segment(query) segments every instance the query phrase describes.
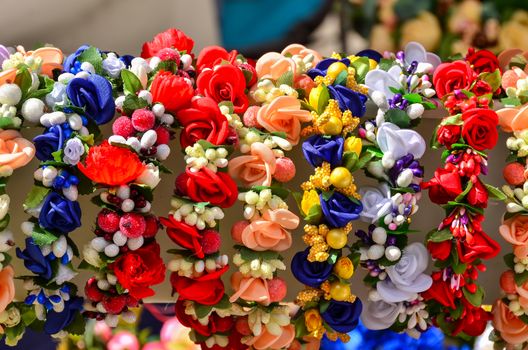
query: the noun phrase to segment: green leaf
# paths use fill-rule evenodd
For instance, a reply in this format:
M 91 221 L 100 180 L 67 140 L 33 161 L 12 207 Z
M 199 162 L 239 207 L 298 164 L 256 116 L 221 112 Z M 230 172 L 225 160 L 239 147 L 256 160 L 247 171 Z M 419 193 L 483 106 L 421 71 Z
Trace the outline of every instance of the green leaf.
M 28 194 L 23 204 L 24 210 L 35 208 L 40 204 L 51 190 L 51 189 L 43 186 L 35 185 L 34 185 L 31 190 Z
M 409 128 L 411 124 L 411 120 L 410 118 L 405 111 L 398 109 L 389 109 L 385 114 L 385 120 L 394 124 L 400 127 L 401 128 Z
M 326 300 L 320 302 L 319 307 L 319 311 L 320 313 L 324 313 L 328 308 L 330 305 L 330 301 Z
M 123 81 L 124 90 L 125 94 L 134 94 L 142 89 L 143 87 L 140 80 L 139 79 L 134 73 L 126 69 L 122 69 L 124 70 L 121 70 L 121 77 Z
M 35 225 L 34 230 L 31 236 L 36 244 L 39 246 L 49 245 L 56 241 L 58 237 L 52 233 L 42 228 L 37 225 Z
M 503 258 L 503 260 L 506 266 L 513 270 L 514 268 L 515 263 L 514 260 L 515 257 L 513 253 L 508 253 L 510 254 L 506 254 Z
M 462 274 L 466 271 L 467 265 L 468 264 L 453 264 L 452 267 L 453 271 L 457 274 Z
M 346 84 L 348 76 L 348 71 L 345 69 L 339 73 L 334 82 L 335 85 L 341 85 L 346 86 Z
M 80 54 L 77 61 L 84 62 L 88 62 L 92 64 L 94 68 L 96 73 L 101 74 L 103 69 L 102 68 L 102 62 L 103 60 L 101 55 L 95 47 L 90 47 Z
M 142 109 L 148 106 L 148 102 L 144 100 L 133 94 L 129 94 L 128 96 L 127 94 L 123 103 L 123 111 L 125 114 L 130 116 L 134 111 L 138 109 Z
M 473 182 L 469 181 L 468 180 L 466 187 L 462 193 L 461 193 L 455 198 L 455 202 L 461 202 L 464 198 L 470 191 L 473 186 Z
M 507 199 L 507 196 L 499 189 L 491 185 L 487 184 L 485 184 L 487 190 L 489 195 L 489 198 L 500 201 L 503 201 Z
M 0 129 L 17 129 L 17 126 L 16 128 L 13 118 L 3 117 L 1 118 L 0 119 Z
M 497 69 L 493 72 L 484 72 L 479 75 L 480 78 L 485 81 L 491 86 L 493 92 L 500 88 L 501 82 L 501 74 L 499 69 Z
M 337 260 L 341 254 L 341 250 L 333 249 L 332 249 L 329 254 L 329 256 L 327 260 L 327 262 L 333 265 L 337 262 Z
M 364 168 L 375 156 L 375 154 L 371 152 L 366 152 L 362 154 L 359 159 L 356 163 L 352 171 L 355 171 Z
M 421 94 L 416 93 L 410 93 L 403 95 L 403 98 L 411 103 L 421 103 L 423 99 Z
M 355 68 L 356 72 L 356 76 L 355 77 L 358 84 L 364 83 L 366 74 L 367 74 L 370 69 L 370 61 L 368 57 L 360 57 L 350 64 Z
M 30 88 L 31 88 L 33 80 L 28 68 L 26 65 L 22 65 L 18 70 L 15 79 L 14 83 L 19 86 L 22 92 L 22 97 L 21 102 L 25 100 Z
M 277 87 L 281 87 L 279 86 L 283 84 L 290 86 L 293 86 L 294 80 L 293 72 L 292 71 L 288 71 L 284 73 L 277 79 L 276 84 Z
M 378 68 L 384 71 L 388 71 L 391 67 L 395 65 L 396 63 L 394 60 L 382 58 L 378 64 Z
M 314 224 L 313 225 L 317 224 L 321 221 L 322 215 L 322 210 L 320 205 L 312 205 L 314 206 L 310 207 L 309 211 L 305 217 L 305 221 L 310 224 Z
M 462 125 L 463 123 L 461 116 L 461 114 L 455 114 L 457 115 L 450 116 L 442 120 L 441 125 Z
M 10 215 L 8 214 L 7 213 L 1 221 L 0 219 L 0 232 L 7 228 L 8 224 L 9 226 L 10 219 Z M 4 262 L 3 263 L 4 266 L 8 264 Z
M 358 161 L 359 161 L 357 153 L 353 152 L 345 152 L 342 159 L 343 165 L 346 168 L 351 172 L 352 172 L 358 168 L 357 165 Z
M 203 305 L 198 303 L 194 303 L 195 311 L 197 318 L 201 319 L 202 318 L 206 317 L 212 310 L 213 306 L 207 305 Z
M 445 241 L 450 240 L 454 237 L 453 236 L 450 230 L 446 228 L 447 229 L 444 229 L 439 231 L 435 230 L 427 239 L 427 240 L 432 242 L 437 243 Z
M 473 306 L 477 307 L 479 307 L 482 305 L 482 301 L 484 296 L 484 291 L 479 285 L 475 293 L 470 293 L 464 286 L 463 291 L 464 296 Z
M 516 107 L 521 105 L 521 101 L 516 97 L 507 97 L 501 99 L 501 103 L 506 107 Z
M 328 104 L 328 102 L 330 98 L 329 90 L 328 89 L 325 85 L 321 85 L 321 90 L 318 101 L 317 112 L 318 114 L 322 114 Z
M 515 273 L 514 275 L 514 279 L 517 286 L 522 286 L 527 280 L 528 282 L 528 272 L 526 269 L 525 271 L 519 274 Z
M 63 163 L 64 165 L 62 158 L 63 150 L 61 149 L 58 150 L 52 153 L 52 154 L 54 161 L 58 162 L 59 163 Z

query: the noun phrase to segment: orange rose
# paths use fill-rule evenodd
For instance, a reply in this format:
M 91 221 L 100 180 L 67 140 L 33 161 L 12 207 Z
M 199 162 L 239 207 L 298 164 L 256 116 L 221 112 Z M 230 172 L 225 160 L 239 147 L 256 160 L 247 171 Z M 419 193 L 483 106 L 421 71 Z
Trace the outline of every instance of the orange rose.
M 293 59 L 289 57 L 286 57 L 276 52 L 269 52 L 260 57 L 256 63 L 255 67 L 257 74 L 259 80 L 265 78 L 277 80 L 280 76 L 289 71 L 292 71 L 295 76 L 296 70 L 296 65 Z
M 15 295 L 14 276 L 14 271 L 11 266 L 7 266 L 0 271 L 0 312 L 3 312 L 6 308 L 13 300 Z
M 310 112 L 301 109 L 301 105 L 299 100 L 292 96 L 280 96 L 272 101 L 271 103 L 263 106 L 259 109 L 257 116 L 258 124 L 270 132 L 283 132 L 287 135 L 287 140 L 295 146 L 299 143 L 301 128 L 301 122 L 308 122 L 312 119 Z
M 522 344 L 528 340 L 528 325 L 515 316 L 501 300 L 498 300 L 493 309 L 493 323 L 496 330 L 500 332 L 501 337 L 508 343 L 515 345 L 519 345 Z
M 21 134 L 14 130 L 0 130 L 0 173 L 10 173 L 14 170 L 27 164 L 31 161 L 35 153 L 35 148 L 31 142 L 23 138 Z
M 507 132 L 520 131 L 528 128 L 528 105 L 524 105 L 516 108 L 506 107 L 501 109 L 496 112 L 499 118 L 499 124 L 503 130 Z
M 281 335 L 274 335 L 270 333 L 266 327 L 264 327 L 260 335 L 252 337 L 246 344 L 252 346 L 255 350 L 276 349 L 280 349 L 288 347 L 294 339 L 295 335 L 295 327 L 291 324 L 282 327 L 282 331 Z
M 514 253 L 517 257 L 522 258 L 528 256 L 528 216 L 519 215 L 506 220 L 504 220 L 502 225 L 499 227 L 499 231 L 503 238 L 507 241 L 514 245 Z
M 260 142 L 256 142 L 251 145 L 251 155 L 245 155 L 234 158 L 229 163 L 228 171 L 230 176 L 234 178 L 237 178 L 243 182 L 245 186 L 270 186 L 272 182 L 272 177 L 275 172 L 276 166 L 276 159 L 271 148 Z

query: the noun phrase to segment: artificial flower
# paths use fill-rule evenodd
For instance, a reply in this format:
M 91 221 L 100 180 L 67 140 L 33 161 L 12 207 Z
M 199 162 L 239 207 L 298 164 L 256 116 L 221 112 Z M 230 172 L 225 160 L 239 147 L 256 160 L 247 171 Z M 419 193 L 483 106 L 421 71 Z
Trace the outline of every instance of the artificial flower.
M 478 179 L 473 185 L 467 195 L 467 200 L 469 204 L 475 207 L 483 208 L 487 208 L 488 197 L 488 193 L 487 189 L 481 181 Z
M 0 313 L 5 312 L 6 308 L 13 300 L 15 296 L 14 273 L 14 269 L 10 266 L 5 266 L 0 272 Z
M 408 154 L 412 154 L 415 159 L 419 159 L 423 156 L 426 147 L 425 142 L 419 133 L 413 130 L 405 129 L 401 129 L 396 125 L 388 122 L 382 124 L 378 129 L 376 137 L 376 141 L 381 151 L 385 154 L 389 153 L 392 157 L 395 160 L 399 159 Z
M 227 264 L 226 266 L 213 272 L 205 274 L 200 277 L 192 279 L 185 277 L 179 276 L 175 273 L 171 274 L 170 280 L 175 292 L 177 292 L 182 300 L 190 300 L 203 305 L 215 305 L 221 300 L 224 294 L 224 285 L 220 278 L 226 272 L 229 267 Z
M 258 78 L 261 79 L 271 79 L 276 80 L 286 73 L 291 71 L 295 75 L 297 70 L 296 63 L 291 57 L 287 57 L 279 53 L 275 52 L 268 52 L 261 56 L 257 61 L 255 66 Z
M 65 329 L 69 325 L 71 324 L 75 317 L 82 309 L 84 300 L 80 297 L 75 297 L 64 301 L 64 309 L 60 312 L 53 310 L 48 311 L 44 325 L 44 330 L 46 334 L 51 335 L 56 334 Z
M 496 55 L 492 52 L 488 50 L 483 49 L 479 50 L 475 50 L 474 48 L 470 48 L 467 53 L 465 57 L 466 61 L 470 63 L 474 71 L 478 74 L 485 72 L 489 73 L 493 73 L 495 70 L 500 69 L 498 59 Z
M 235 235 L 233 237 L 234 240 L 255 251 L 264 251 L 268 250 L 279 251 L 284 251 L 290 247 L 292 243 L 291 233 L 285 227 L 278 223 L 264 219 L 255 219 L 240 232 L 240 236 L 238 236 L 237 231 L 234 231 Z
M 222 47 L 212 45 L 214 46 L 208 46 L 201 50 L 197 58 L 196 67 L 199 75 L 205 69 L 213 69 L 216 65 L 221 65 L 223 61 L 229 62 L 229 64 L 234 65 L 236 64 L 237 56 L 238 52 L 236 50 L 228 51 Z
M 351 221 L 359 219 L 360 214 L 363 209 L 362 203 L 358 200 L 352 199 L 339 192 L 335 192 L 327 199 L 320 193 L 320 201 L 322 210 L 324 214 L 324 220 L 333 227 L 344 227 Z
M 427 244 L 427 248 L 432 257 L 432 258 L 440 260 L 445 260 L 450 256 L 452 247 L 452 241 L 450 240 L 444 240 L 446 241 L 439 242 L 435 242 L 429 241 Z
M 501 338 L 505 340 L 507 343 L 515 345 L 521 345 L 526 342 L 528 342 L 528 325 L 512 313 L 506 304 L 498 299 L 493 308 L 493 326 L 500 334 Z
M 528 129 L 528 105 L 524 105 L 517 108 L 506 107 L 499 110 L 496 113 L 499 119 L 499 124 L 504 131 L 509 132 L 514 132 L 523 130 Z
M 49 261 L 43 254 L 40 248 L 31 237 L 25 238 L 26 248 L 23 250 L 17 248 L 16 254 L 18 258 L 24 260 L 24 265 L 27 269 L 43 278 L 46 280 L 50 280 L 53 272 Z
M 313 135 L 304 141 L 302 145 L 303 154 L 307 161 L 315 168 L 321 166 L 323 162 L 328 162 L 332 167 L 339 166 L 341 163 L 343 154 L 344 142 L 343 138 L 338 136 L 324 137 L 320 135 Z
M 208 202 L 212 205 L 218 206 L 224 208 L 232 206 L 237 199 L 238 193 L 236 184 L 228 174 L 220 172 L 216 173 L 205 167 L 198 170 L 200 171 L 193 172 L 188 169 L 186 171 L 186 186 L 185 193 L 195 202 Z
M 338 102 L 340 110 L 343 111 L 349 110 L 353 116 L 357 117 L 361 117 L 365 114 L 366 110 L 366 102 L 368 97 L 361 93 L 344 86 L 340 85 L 331 85 L 327 86 L 330 97 Z
M 473 70 L 468 62 L 459 60 L 453 62 L 440 64 L 434 72 L 433 83 L 435 87 L 437 96 L 441 98 L 448 94 L 452 93 L 456 90 L 467 90 L 472 82 L 476 79 L 477 74 Z
M 270 349 L 277 350 L 285 348 L 289 346 L 293 340 L 295 336 L 295 326 L 290 324 L 282 327 L 282 331 L 280 336 L 273 335 L 266 327 L 260 335 L 252 337 L 246 344 L 251 346 L 257 350 L 263 350 Z
M 229 300 L 233 303 L 239 299 L 249 301 L 253 301 L 266 306 L 272 302 L 269 289 L 268 280 L 261 278 L 256 278 L 249 276 L 245 276 L 240 272 L 236 272 L 231 275 L 231 285 L 234 291 Z
M 327 261 L 321 262 L 316 261 L 312 262 L 308 261 L 309 247 L 303 251 L 296 253 L 292 259 L 291 266 L 292 272 L 298 281 L 308 286 L 316 288 L 329 278 L 332 273 L 333 265 Z
M 438 129 L 436 135 L 437 140 L 439 144 L 443 145 L 449 149 L 451 145 L 460 141 L 461 134 L 462 128 L 458 125 L 441 125 Z
M 68 140 L 65 145 L 63 152 L 63 160 L 66 164 L 71 165 L 75 165 L 79 162 L 81 157 L 85 153 L 85 148 L 83 143 L 80 139 L 75 137 Z
M 204 325 L 197 319 L 191 315 L 189 315 L 185 312 L 186 308 L 186 301 L 178 300 L 175 305 L 175 309 L 176 315 L 179 321 L 183 326 L 191 328 L 201 335 L 208 337 L 218 332 L 226 332 L 233 328 L 234 322 L 232 317 L 219 317 L 217 313 L 212 313 L 209 318 L 208 323 Z
M 498 115 L 492 110 L 480 108 L 476 108 L 465 111 L 462 115 L 463 124 L 462 129 L 462 136 L 469 145 L 479 151 L 481 151 L 494 148 L 498 139 L 498 133 L 497 129 L 498 121 Z
M 23 138 L 20 133 L 14 130 L 0 130 L 0 167 L 14 170 L 29 163 L 35 154 L 35 148 L 31 142 Z
M 450 281 L 446 281 L 442 279 L 441 272 L 434 272 L 432 276 L 433 282 L 430 288 L 421 294 L 425 300 L 434 300 L 446 307 L 448 307 L 454 310 L 456 308 L 454 292 L 450 289 Z
M 362 311 L 362 303 L 358 298 L 353 302 L 347 302 L 331 300 L 328 307 L 321 315 L 325 322 L 334 330 L 341 333 L 347 333 L 353 330 L 359 324 L 359 317 Z
M 508 242 L 514 245 L 514 253 L 518 258 L 523 258 L 528 256 L 528 216 L 522 215 L 518 215 L 511 218 L 504 220 L 502 224 L 499 228 L 499 232 L 504 239 Z
M 399 315 L 404 309 L 404 308 L 401 302 L 396 303 L 379 300 L 374 301 L 368 300 L 365 309 L 361 314 L 361 321 L 369 330 L 381 330 L 390 328 L 396 321 Z
M 162 50 L 166 48 L 172 48 L 182 52 L 185 52 L 190 55 L 194 46 L 194 41 L 183 32 L 177 29 L 171 28 L 167 30 L 156 35 L 152 41 L 144 43 L 142 48 L 141 57 L 146 59 L 155 56 Z
M 150 87 L 150 90 L 152 97 L 154 103 L 158 102 L 164 105 L 166 111 L 173 113 L 176 113 L 180 110 L 190 105 L 194 92 L 192 86 L 182 77 L 166 71 L 160 71 L 155 76 Z
M 433 203 L 440 204 L 444 204 L 455 199 L 459 195 L 463 192 L 460 176 L 456 173 L 440 168 L 435 171 L 434 178 L 429 181 L 422 183 L 422 189 L 429 189 L 429 197 Z
M 361 202 L 363 206 L 363 209 L 360 214 L 361 220 L 366 222 L 375 223 L 377 222 L 386 215 L 390 213 L 392 209 L 392 202 L 390 189 L 387 183 L 383 183 L 377 187 L 363 187 L 358 191 L 361 196 Z
M 172 241 L 177 244 L 183 248 L 190 250 L 196 257 L 200 259 L 204 258 L 205 254 L 204 254 L 201 242 L 202 238 L 202 234 L 197 230 L 195 226 L 189 225 L 182 221 L 176 221 L 172 215 L 167 218 L 160 218 L 161 224 L 166 227 L 167 234 Z
M 316 190 L 311 190 L 309 191 L 304 191 L 303 196 L 301 202 L 301 206 L 302 212 L 306 215 L 309 213 L 311 208 L 317 205 L 320 205 L 319 196 Z
M 276 159 L 272 150 L 263 143 L 259 142 L 251 143 L 250 155 L 243 155 L 232 159 L 229 163 L 229 175 L 234 178 L 241 180 L 245 186 L 271 186 L 274 173 L 276 169 Z
M 109 81 L 103 77 L 96 74 L 90 74 L 86 79 L 82 78 L 75 78 L 69 81 L 66 90 L 67 95 L 72 104 L 77 107 L 84 109 L 84 114 L 88 117 L 95 121 L 98 125 L 107 123 L 114 117 L 115 111 L 115 104 L 112 92 L 112 87 Z
M 57 151 L 62 149 L 65 139 L 62 129 L 60 125 L 54 125 L 49 128 L 43 133 L 35 137 L 33 141 L 36 147 L 36 158 L 42 161 L 53 160 L 54 158 L 53 153 Z
M 81 211 L 79 203 L 76 201 L 72 201 L 62 196 L 56 192 L 51 192 L 44 198 L 39 216 L 39 222 L 40 226 L 46 229 L 56 230 L 63 233 L 68 233 L 81 226 Z

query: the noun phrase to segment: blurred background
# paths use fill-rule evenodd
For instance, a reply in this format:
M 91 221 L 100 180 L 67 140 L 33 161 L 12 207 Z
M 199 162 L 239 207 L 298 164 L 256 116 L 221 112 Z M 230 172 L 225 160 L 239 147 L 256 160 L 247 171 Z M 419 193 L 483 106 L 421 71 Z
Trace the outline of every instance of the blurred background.
M 381 51 L 399 49 L 409 41 L 420 41 L 428 50 L 437 52 L 444 58 L 473 46 L 497 51 L 514 46 L 528 51 L 528 1 L 522 0 L 254 0 L 96 0 L 75 1 L 48 0 L 44 1 L 2 0 L 0 14 L 0 43 L 6 46 L 24 45 L 27 49 L 49 42 L 69 54 L 83 43 L 122 54 L 138 55 L 143 42 L 151 40 L 154 35 L 170 27 L 176 27 L 184 31 L 195 40 L 195 53 L 207 45 L 219 44 L 229 49 L 236 49 L 248 57 L 255 58 L 268 51 L 279 51 L 289 43 L 300 42 L 328 56 L 334 51 L 353 53 L 368 47 Z M 8 191 L 12 197 L 11 212 L 11 229 L 17 233 L 17 242 L 22 243 L 24 237 L 18 226 L 27 216 L 22 209 L 22 203 L 32 182 L 32 174 L 38 163 L 35 162 L 18 171 L 18 175 L 10 180 Z M 420 214 L 415 217 L 413 240 L 422 242 L 426 233 L 440 222 L 443 217 L 442 210 L 423 196 Z M 498 280 L 504 266 L 500 255 L 488 263 L 488 271 L 480 277 L 487 293 L 486 302 L 490 303 L 499 296 Z M 87 197 L 80 200 L 83 212 L 82 228 L 71 234 L 80 247 L 90 239 L 97 210 Z M 503 134 L 495 150 L 490 153 L 490 172 L 486 180 L 497 187 L 503 184 L 501 169 L 507 154 L 505 145 L 506 135 Z M 154 210 L 158 216 L 166 215 L 170 208 L 169 204 L 175 175 L 164 174 L 160 185 L 155 193 Z M 497 230 L 504 209 L 504 205 L 492 203 L 486 211 L 487 218 L 484 226 L 489 235 L 501 243 L 505 253 L 511 249 L 500 237 Z M 298 189 L 301 182 L 308 177 L 312 170 L 304 160 L 299 148 L 291 154 L 297 165 L 297 177 L 289 184 L 292 190 Z M 430 113 L 417 130 L 428 140 L 440 118 L 445 115 L 442 110 Z M 176 174 L 184 169 L 183 157 L 177 142 L 173 142 L 172 154 L 167 165 Z M 440 153 L 429 150 L 423 158 L 427 179 L 440 163 Z M 222 227 L 224 236 L 229 238 L 229 228 L 242 212 L 241 206 L 236 206 L 228 211 Z M 172 300 L 168 281 L 157 288 L 157 294 L 150 302 L 167 303 Z M 301 286 L 286 272 L 281 276 L 289 280 L 289 297 L 291 301 Z M 361 282 L 363 272 L 359 270 L 355 277 L 353 290 L 363 298 L 366 291 Z M 303 249 L 300 230 L 295 233 L 295 243 L 286 259 L 290 259 L 294 252 Z M 160 232 L 159 237 L 162 247 L 172 247 L 172 243 Z M 374 184 L 370 180 L 358 174 L 359 185 Z M 25 137 L 32 138 L 41 130 L 25 130 Z M 20 275 L 24 273 L 23 266 L 15 261 L 15 268 Z M 229 240 L 225 238 L 223 250 L 229 252 Z M 88 276 L 81 274 L 78 279 L 81 286 Z M 30 349 L 29 343 L 21 343 L 18 349 Z M 366 117 L 374 117 L 376 111 L 371 109 Z M 48 349 L 40 342 L 38 349 Z M 366 226 L 360 223 L 356 228 Z

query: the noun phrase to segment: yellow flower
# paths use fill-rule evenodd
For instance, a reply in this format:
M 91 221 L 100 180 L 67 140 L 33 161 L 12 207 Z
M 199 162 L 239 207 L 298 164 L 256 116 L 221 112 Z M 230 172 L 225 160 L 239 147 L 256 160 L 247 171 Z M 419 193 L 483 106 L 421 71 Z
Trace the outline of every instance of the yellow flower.
M 351 260 L 347 257 L 340 257 L 336 263 L 334 267 L 335 272 L 340 278 L 344 279 L 348 279 L 352 277 L 354 273 L 354 266 Z
M 307 329 L 310 333 L 316 331 L 322 327 L 322 320 L 318 310 L 313 308 L 308 310 L 307 310 L 304 315 L 305 319 L 305 322 Z
M 319 198 L 317 191 L 313 190 L 309 190 L 311 191 L 306 191 L 303 193 L 303 197 L 301 201 L 301 209 L 303 210 L 304 214 L 308 214 L 312 206 L 321 204 L 320 203 Z
M 349 136 L 345 141 L 344 148 L 346 153 L 347 152 L 353 152 L 357 154 L 359 156 L 361 152 L 362 148 L 362 141 L 360 138 L 353 136 Z

